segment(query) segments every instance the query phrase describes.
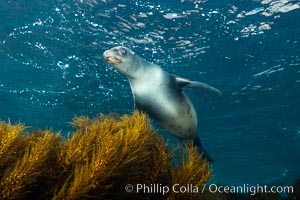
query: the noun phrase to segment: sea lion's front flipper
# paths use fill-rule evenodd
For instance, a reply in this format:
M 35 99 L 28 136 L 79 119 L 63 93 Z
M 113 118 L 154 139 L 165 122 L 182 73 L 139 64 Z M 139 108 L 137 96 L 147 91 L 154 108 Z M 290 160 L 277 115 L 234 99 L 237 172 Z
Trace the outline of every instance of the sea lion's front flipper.
M 179 77 L 175 77 L 175 81 L 177 82 L 178 86 L 182 88 L 185 87 L 193 88 L 198 89 L 203 91 L 212 92 L 218 95 L 222 95 L 222 92 L 219 90 L 205 83 L 194 81 L 189 80 L 184 78 Z

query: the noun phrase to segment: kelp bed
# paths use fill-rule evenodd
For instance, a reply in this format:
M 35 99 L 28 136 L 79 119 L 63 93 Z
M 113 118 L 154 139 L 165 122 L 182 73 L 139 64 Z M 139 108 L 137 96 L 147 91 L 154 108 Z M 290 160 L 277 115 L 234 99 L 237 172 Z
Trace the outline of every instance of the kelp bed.
M 191 144 L 186 144 L 184 148 L 177 148 L 177 151 L 169 148 L 163 139 L 151 126 L 146 114 L 135 112 L 131 115 L 124 115 L 120 117 L 112 115 L 100 115 L 93 119 L 86 117 L 75 118 L 72 123 L 76 130 L 67 139 L 63 139 L 60 135 L 49 130 L 28 132 L 23 124 L 12 125 L 11 123 L 0 122 L 0 199 L 171 199 L 202 198 L 201 194 L 187 193 L 175 194 L 171 192 L 164 195 L 160 193 L 138 193 L 134 192 L 128 193 L 124 189 L 127 184 L 159 184 L 171 187 L 176 183 L 182 185 L 191 184 L 200 188 L 207 182 L 211 175 L 211 170 L 208 163 L 204 161 Z

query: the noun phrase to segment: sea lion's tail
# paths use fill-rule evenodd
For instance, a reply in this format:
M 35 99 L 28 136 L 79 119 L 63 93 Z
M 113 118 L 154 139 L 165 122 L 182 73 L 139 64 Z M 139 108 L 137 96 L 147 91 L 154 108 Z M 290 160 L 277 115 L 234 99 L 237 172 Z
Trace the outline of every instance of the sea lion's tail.
M 212 158 L 211 158 L 203 147 L 200 140 L 198 135 L 196 135 L 196 136 L 193 140 L 193 145 L 196 146 L 199 153 L 202 154 L 202 158 L 206 159 L 209 163 L 213 163 L 214 162 Z

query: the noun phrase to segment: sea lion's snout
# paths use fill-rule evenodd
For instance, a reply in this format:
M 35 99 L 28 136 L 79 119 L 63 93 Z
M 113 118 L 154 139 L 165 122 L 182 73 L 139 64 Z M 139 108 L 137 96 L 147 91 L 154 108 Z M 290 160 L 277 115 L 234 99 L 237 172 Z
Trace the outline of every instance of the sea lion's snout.
M 106 62 L 110 63 L 111 64 L 116 64 L 121 63 L 121 59 L 113 52 L 115 51 L 107 50 L 105 52 L 104 50 L 103 56 Z
M 105 58 L 107 58 L 109 55 L 109 50 L 105 50 L 107 51 L 104 51 L 103 56 Z

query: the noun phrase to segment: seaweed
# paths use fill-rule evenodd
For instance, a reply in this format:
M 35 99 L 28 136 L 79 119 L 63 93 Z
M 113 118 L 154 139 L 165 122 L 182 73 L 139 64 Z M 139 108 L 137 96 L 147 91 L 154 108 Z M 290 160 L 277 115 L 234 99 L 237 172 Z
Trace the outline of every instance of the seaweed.
M 19 198 L 23 197 L 23 194 L 27 193 L 31 187 L 35 185 L 38 181 L 45 174 L 43 174 L 47 168 L 47 160 L 51 158 L 51 153 L 53 153 L 53 147 L 60 140 L 60 136 L 52 133 L 48 131 L 44 131 L 42 135 L 39 136 L 35 135 L 26 136 L 31 138 L 27 140 L 27 144 L 23 146 L 25 148 L 17 155 L 17 159 L 11 165 L 7 165 L 3 174 L 3 176 L 1 176 L 0 187 L 1 188 L 0 197 L 4 199 L 8 198 L 12 199 Z M 22 129 L 18 124 L 15 129 L 11 129 L 13 133 L 5 135 L 14 135 L 20 136 L 19 134 Z M 2 162 L 1 163 L 5 164 L 5 160 L 11 160 L 14 158 L 9 158 L 5 156 Z M 13 140 L 17 140 L 18 136 L 13 139 L 13 137 L 6 140 L 11 142 L 13 145 Z M 18 153 L 14 151 L 14 153 L 6 156 L 11 156 Z M 12 149 L 16 146 L 11 145 Z M 8 148 L 7 151 L 12 152 Z M 6 126 L 10 127 L 11 125 Z
M 211 168 L 206 160 L 202 158 L 191 144 L 186 144 L 182 151 L 175 153 L 174 149 L 169 148 L 163 137 L 152 128 L 150 120 L 146 114 L 135 111 L 132 115 L 124 115 L 120 117 L 112 114 L 108 116 L 101 114 L 93 119 L 86 117 L 76 117 L 71 124 L 75 128 L 74 132 L 64 139 L 59 134 L 50 130 L 26 132 L 26 127 L 19 123 L 14 125 L 0 121 L 0 199 L 119 199 L 130 199 L 134 198 L 143 199 L 181 199 L 187 197 L 201 199 L 199 194 L 188 194 L 178 195 L 171 191 L 166 194 L 158 192 L 126 192 L 125 188 L 129 183 L 133 186 L 140 184 L 150 185 L 157 184 L 171 187 L 175 184 L 185 185 L 190 184 L 200 187 L 208 181 L 211 175 Z

